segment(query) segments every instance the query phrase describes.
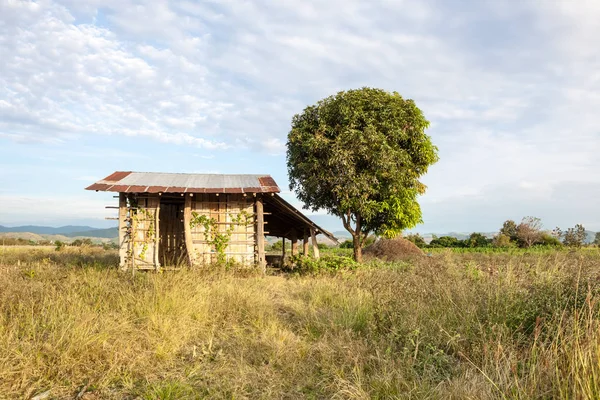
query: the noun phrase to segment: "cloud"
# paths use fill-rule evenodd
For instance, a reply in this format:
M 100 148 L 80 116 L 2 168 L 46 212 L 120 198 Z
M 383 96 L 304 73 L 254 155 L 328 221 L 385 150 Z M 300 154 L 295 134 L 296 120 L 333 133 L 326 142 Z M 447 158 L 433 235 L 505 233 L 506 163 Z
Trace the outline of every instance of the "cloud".
M 449 2 L 440 0 L 363 2 L 356 0 L 255 2 L 243 0 L 211 1 L 154 1 L 151 6 L 135 0 L 55 0 L 26 1 L 0 0 L 0 125 L 0 140 L 64 144 L 85 136 L 138 138 L 166 146 L 191 147 L 220 151 L 242 148 L 255 165 L 271 154 L 284 170 L 285 143 L 292 116 L 319 99 L 344 89 L 369 85 L 397 91 L 416 101 L 432 124 L 429 133 L 440 150 L 441 159 L 424 179 L 430 190 L 422 199 L 426 210 L 470 207 L 471 213 L 462 215 L 470 223 L 487 220 L 489 212 L 473 204 L 495 204 L 493 224 L 535 197 L 542 210 L 565 204 L 555 199 L 557 187 L 568 182 L 577 186 L 582 210 L 590 210 L 591 198 L 584 193 L 600 181 L 600 133 L 597 127 L 597 111 L 600 107 L 600 61 L 595 37 L 600 36 L 600 8 L 598 1 L 546 2 L 531 0 L 515 3 L 483 1 Z M 555 207 L 559 219 L 571 212 Z
M 4 195 L 0 194 L 0 204 L 2 204 L 0 211 L 0 221 L 4 224 L 11 225 L 32 222 L 39 224 L 45 223 L 60 224 L 69 221 L 80 219 L 91 219 L 97 221 L 96 224 L 103 224 L 105 217 L 114 217 L 114 212 L 105 209 L 105 205 L 114 204 L 114 200 L 110 201 L 110 198 L 101 199 L 99 196 L 84 195 L 76 196 L 36 195 L 38 196 Z

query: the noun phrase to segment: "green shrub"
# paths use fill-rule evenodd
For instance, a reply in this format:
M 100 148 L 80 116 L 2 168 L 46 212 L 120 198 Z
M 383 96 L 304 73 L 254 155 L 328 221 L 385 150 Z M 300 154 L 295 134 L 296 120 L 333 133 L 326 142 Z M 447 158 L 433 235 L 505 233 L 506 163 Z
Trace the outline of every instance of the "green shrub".
M 352 259 L 347 257 L 331 255 L 328 255 L 318 259 L 311 257 L 306 257 L 302 255 L 297 255 L 287 259 L 282 269 L 287 272 L 292 272 L 302 274 L 316 274 L 322 272 L 336 272 L 342 270 L 352 270 L 357 268 L 360 265 Z

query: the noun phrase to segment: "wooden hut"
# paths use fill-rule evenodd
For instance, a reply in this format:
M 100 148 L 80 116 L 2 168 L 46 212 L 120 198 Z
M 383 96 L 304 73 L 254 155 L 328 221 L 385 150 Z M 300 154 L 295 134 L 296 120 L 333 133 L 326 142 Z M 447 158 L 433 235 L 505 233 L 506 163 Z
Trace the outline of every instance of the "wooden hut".
M 317 225 L 277 194 L 281 191 L 275 182 L 269 175 L 231 175 L 125 172 L 118 171 L 86 188 L 88 190 L 115 192 L 119 194 L 119 239 L 121 268 L 148 269 L 185 265 L 195 266 L 217 262 L 234 262 L 242 264 L 256 264 L 262 268 L 266 268 L 265 236 L 273 236 L 291 240 L 293 254 L 299 254 L 298 240 L 303 239 L 303 254 L 308 254 L 310 238 L 317 258 L 318 254 L 316 235 L 323 234 L 336 243 L 335 237 Z

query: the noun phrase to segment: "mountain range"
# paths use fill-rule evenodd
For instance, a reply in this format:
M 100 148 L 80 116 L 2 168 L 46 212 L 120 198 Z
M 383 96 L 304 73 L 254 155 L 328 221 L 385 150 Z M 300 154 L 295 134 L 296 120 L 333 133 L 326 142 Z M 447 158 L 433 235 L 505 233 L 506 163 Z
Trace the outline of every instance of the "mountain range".
M 59 235 L 70 238 L 80 237 L 103 238 L 111 239 L 118 237 L 118 228 L 116 227 L 104 229 L 89 227 L 91 226 L 75 226 L 71 225 L 59 227 L 51 227 L 30 225 L 14 227 L 6 227 L 0 225 L 0 233 L 30 233 L 38 235 Z

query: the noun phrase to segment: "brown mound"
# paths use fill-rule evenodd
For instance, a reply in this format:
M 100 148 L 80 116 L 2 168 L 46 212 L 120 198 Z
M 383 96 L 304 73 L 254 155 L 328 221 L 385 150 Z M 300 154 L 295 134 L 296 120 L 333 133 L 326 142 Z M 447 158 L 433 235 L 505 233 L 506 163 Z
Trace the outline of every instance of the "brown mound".
M 423 251 L 411 242 L 401 237 L 391 239 L 380 239 L 371 245 L 365 248 L 363 252 L 366 258 L 377 258 L 386 261 L 399 261 L 417 257 L 424 255 Z

